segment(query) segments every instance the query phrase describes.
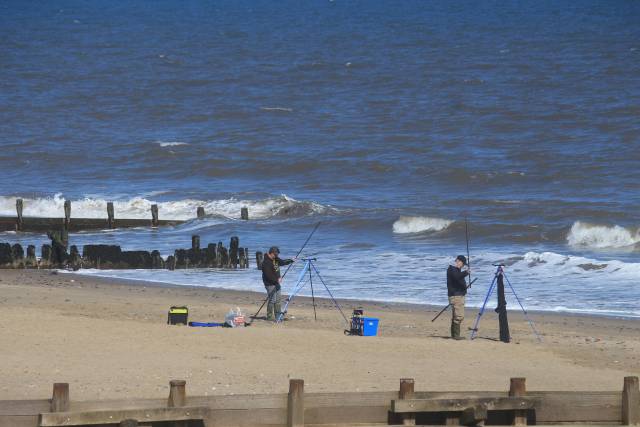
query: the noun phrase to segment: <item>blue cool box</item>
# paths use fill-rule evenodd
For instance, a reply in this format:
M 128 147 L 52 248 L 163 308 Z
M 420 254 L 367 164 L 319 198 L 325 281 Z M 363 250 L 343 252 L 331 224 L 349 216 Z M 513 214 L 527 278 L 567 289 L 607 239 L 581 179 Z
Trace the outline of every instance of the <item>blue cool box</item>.
M 377 318 L 363 318 L 363 336 L 376 336 L 378 327 L 379 319 Z

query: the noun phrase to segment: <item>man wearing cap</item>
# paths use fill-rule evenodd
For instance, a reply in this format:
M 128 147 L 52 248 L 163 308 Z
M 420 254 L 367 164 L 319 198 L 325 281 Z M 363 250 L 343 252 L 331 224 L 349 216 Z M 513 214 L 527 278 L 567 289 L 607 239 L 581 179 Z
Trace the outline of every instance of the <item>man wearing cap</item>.
M 465 338 L 460 335 L 461 326 L 464 316 L 465 297 L 467 292 L 467 285 L 464 277 L 469 276 L 470 269 L 463 271 L 460 269 L 467 264 L 466 256 L 460 255 L 455 258 L 455 265 L 449 265 L 447 272 L 447 279 L 448 297 L 449 303 L 452 308 L 451 337 L 456 340 L 464 340 Z
M 295 261 L 291 259 L 286 259 L 284 260 L 279 258 L 279 248 L 274 246 L 270 248 L 262 264 L 262 279 L 268 295 L 267 316 L 267 320 L 275 320 L 281 309 L 281 281 L 280 266 L 288 265 Z

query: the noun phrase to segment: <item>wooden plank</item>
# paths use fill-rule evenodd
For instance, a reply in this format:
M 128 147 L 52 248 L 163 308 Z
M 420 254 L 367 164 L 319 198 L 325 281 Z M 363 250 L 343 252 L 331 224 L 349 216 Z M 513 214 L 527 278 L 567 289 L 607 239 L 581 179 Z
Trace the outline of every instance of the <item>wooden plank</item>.
M 435 399 L 431 400 L 427 399 L 392 400 L 391 405 L 391 411 L 398 413 L 435 412 L 449 412 L 462 411 L 468 408 L 478 406 L 484 406 L 489 410 L 501 410 L 532 409 L 537 403 L 536 399 L 529 398 L 508 398 L 490 398 L 460 399 Z
M 328 393 L 307 393 L 305 396 L 305 402 L 306 408 L 346 406 L 383 406 L 390 407 L 390 400 L 397 399 L 398 393 L 396 390 L 391 392 L 370 392 Z M 415 393 L 416 398 L 420 397 L 420 393 Z
M 15 416 L 30 416 L 37 415 L 40 413 L 50 411 L 50 399 L 41 399 L 39 400 L 6 400 L 0 401 L 0 417 Z
M 282 394 L 264 395 L 254 395 L 250 394 L 238 395 L 202 396 L 188 396 L 188 406 L 205 406 L 211 409 L 234 409 L 238 410 L 249 409 L 286 409 L 287 405 L 287 394 Z M 164 407 L 167 403 L 167 399 L 112 399 L 114 400 L 91 401 L 71 401 L 71 411 L 89 411 L 113 409 L 138 409 Z M 41 410 L 34 412 L 35 414 L 46 411 Z M 0 400 L 0 410 L 3 404 Z
M 177 421 L 202 420 L 208 417 L 209 409 L 204 407 L 182 407 L 178 408 L 166 408 L 144 409 L 120 410 L 81 412 L 40 413 L 39 424 L 42 427 L 114 424 L 126 419 L 135 419 L 141 422 L 158 422 Z
M 305 408 L 305 421 L 307 425 L 326 424 L 338 424 L 347 422 L 352 423 L 381 423 L 386 424 L 388 419 L 389 411 L 389 406 L 338 406 L 334 407 L 327 407 Z
M 21 416 L 3 415 L 0 418 L 0 427 L 38 427 L 38 415 Z
M 528 392 L 527 396 L 538 400 L 539 404 L 536 408 L 535 418 L 537 423 L 557 424 L 567 422 L 621 423 L 621 392 L 555 392 Z
M 264 427 L 271 426 L 276 426 L 281 427 L 286 426 L 287 414 L 286 408 L 280 409 L 257 409 L 235 410 L 228 409 L 218 410 L 210 410 L 208 416 L 205 420 L 206 427 L 241 427 L 260 426 Z

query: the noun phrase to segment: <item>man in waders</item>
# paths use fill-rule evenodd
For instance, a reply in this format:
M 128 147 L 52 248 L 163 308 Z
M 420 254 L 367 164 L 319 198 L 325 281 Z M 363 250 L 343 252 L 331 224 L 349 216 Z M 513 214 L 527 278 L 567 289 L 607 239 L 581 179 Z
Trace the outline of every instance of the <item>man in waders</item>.
M 268 295 L 267 316 L 267 320 L 275 320 L 280 312 L 281 310 L 281 280 L 280 266 L 288 265 L 295 261 L 291 259 L 287 259 L 283 260 L 279 258 L 279 249 L 275 246 L 270 248 L 262 264 L 262 279 Z
M 460 335 L 461 325 L 464 318 L 465 298 L 467 291 L 467 284 L 464 278 L 469 275 L 470 269 L 464 271 L 460 270 L 467 264 L 466 256 L 460 255 L 456 257 L 455 264 L 448 267 L 447 274 L 447 279 L 448 297 L 449 303 L 452 309 L 451 338 L 458 340 L 466 339 Z

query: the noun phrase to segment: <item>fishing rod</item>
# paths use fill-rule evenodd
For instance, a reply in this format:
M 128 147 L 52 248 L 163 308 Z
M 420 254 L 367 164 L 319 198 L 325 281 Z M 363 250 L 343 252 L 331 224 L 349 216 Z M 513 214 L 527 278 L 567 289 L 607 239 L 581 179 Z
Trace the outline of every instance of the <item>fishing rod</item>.
M 448 304 L 431 320 L 432 322 L 434 321 L 438 318 L 439 318 L 441 314 L 445 312 L 451 305 L 452 304 Z M 468 286 L 468 289 L 477 279 L 478 278 L 474 279 L 473 279 Z
M 294 258 L 295 261 L 302 252 L 316 231 L 319 227 L 322 221 L 319 221 L 315 226 Z M 251 318 L 253 319 L 257 318 L 257 317 L 265 305 L 269 300 L 272 297 L 273 293 L 277 292 L 277 288 L 272 291 L 273 292 L 268 293 L 267 297 L 258 310 Z M 291 267 L 292 267 L 293 263 L 291 263 L 287 268 L 281 277 L 281 279 L 284 279 Z
M 465 217 L 465 235 L 466 239 L 467 259 L 467 265 L 469 273 L 468 275 L 469 279 L 469 284 L 466 288 L 470 288 L 473 282 L 471 279 L 470 261 L 470 257 L 469 242 L 470 242 L 468 228 L 468 221 L 466 215 Z

